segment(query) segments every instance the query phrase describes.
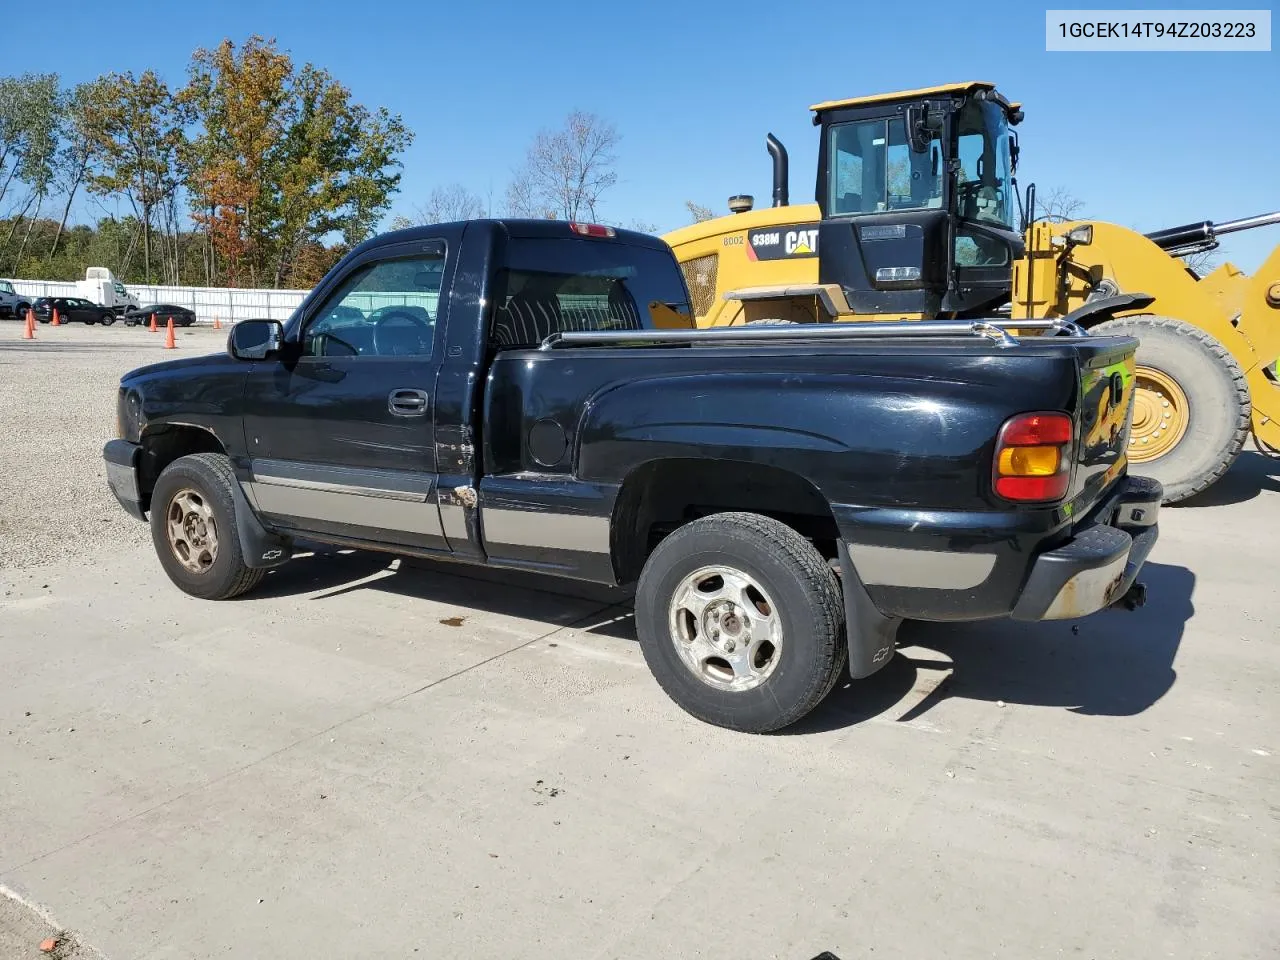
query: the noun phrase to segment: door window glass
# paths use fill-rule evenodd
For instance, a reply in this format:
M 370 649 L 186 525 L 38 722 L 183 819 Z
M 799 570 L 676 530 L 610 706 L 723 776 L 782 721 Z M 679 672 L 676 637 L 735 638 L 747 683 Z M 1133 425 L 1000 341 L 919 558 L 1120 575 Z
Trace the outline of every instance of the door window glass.
M 327 299 L 308 324 L 303 335 L 303 356 L 430 357 L 433 348 L 444 264 L 444 255 L 428 254 L 373 262 L 355 269 Z
M 925 152 L 913 152 L 907 142 L 905 124 L 901 119 L 876 119 L 835 125 L 831 128 L 829 145 L 831 161 L 829 209 L 832 216 L 941 207 L 940 141 L 935 135 Z

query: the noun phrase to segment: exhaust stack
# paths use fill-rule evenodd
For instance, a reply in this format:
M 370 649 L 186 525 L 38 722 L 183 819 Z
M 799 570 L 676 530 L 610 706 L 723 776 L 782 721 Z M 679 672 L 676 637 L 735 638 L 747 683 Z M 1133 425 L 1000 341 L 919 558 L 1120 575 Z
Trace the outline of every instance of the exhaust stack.
M 785 146 L 770 132 L 767 136 L 767 148 L 773 160 L 773 207 L 789 206 L 789 175 L 788 156 Z

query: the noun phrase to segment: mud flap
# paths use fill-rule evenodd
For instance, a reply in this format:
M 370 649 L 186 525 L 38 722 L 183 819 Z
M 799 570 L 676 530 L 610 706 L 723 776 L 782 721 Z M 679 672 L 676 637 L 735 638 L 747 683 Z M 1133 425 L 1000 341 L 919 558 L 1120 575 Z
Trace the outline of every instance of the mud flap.
M 870 676 L 885 666 L 892 658 L 895 648 L 897 631 L 903 620 L 883 615 L 874 605 L 857 573 L 845 543 L 840 539 L 837 544 L 845 612 L 849 670 L 851 678 L 858 679 Z
M 244 563 L 251 568 L 269 568 L 279 566 L 288 561 L 292 554 L 292 540 L 266 531 L 250 506 L 238 480 L 233 479 L 230 485 L 235 506 L 237 534 Z

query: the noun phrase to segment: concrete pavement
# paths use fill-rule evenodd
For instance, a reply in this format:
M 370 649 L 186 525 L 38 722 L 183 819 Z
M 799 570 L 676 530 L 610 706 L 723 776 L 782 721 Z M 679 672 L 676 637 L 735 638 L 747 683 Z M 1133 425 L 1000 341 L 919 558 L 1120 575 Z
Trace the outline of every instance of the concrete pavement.
M 840 688 L 811 719 L 783 736 L 751 737 L 701 725 L 668 702 L 644 669 L 625 602 L 606 593 L 547 593 L 533 578 L 459 576 L 464 567 L 392 563 L 387 557 L 324 551 L 284 566 L 246 599 L 214 605 L 185 597 L 167 582 L 150 550 L 130 547 L 54 570 L 0 573 L 0 881 L 34 899 L 112 958 L 274 957 L 810 958 L 826 949 L 841 957 L 1269 957 L 1280 943 L 1276 685 L 1280 678 L 1279 602 L 1270 540 L 1280 513 L 1276 464 L 1250 453 L 1204 505 L 1167 510 L 1148 574 L 1150 606 L 1070 624 L 907 625 L 898 657 L 876 678 Z

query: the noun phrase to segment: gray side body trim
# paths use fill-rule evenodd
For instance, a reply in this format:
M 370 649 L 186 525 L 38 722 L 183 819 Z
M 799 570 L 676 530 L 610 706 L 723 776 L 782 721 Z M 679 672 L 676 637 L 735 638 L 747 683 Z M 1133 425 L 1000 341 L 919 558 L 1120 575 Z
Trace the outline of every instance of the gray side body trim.
M 482 511 L 486 543 L 493 545 L 508 545 L 592 553 L 610 554 L 610 517 L 560 514 L 541 510 L 525 510 L 505 508 L 484 507 Z
M 870 586 L 893 586 L 953 590 L 971 589 L 985 582 L 994 568 L 997 557 L 992 553 L 940 551 L 869 545 L 850 542 L 848 548 L 863 583 Z
M 439 510 L 431 495 L 435 480 L 433 475 L 275 460 L 255 460 L 251 462 L 252 481 L 247 484 L 260 511 L 268 514 L 424 535 L 442 536 Z

